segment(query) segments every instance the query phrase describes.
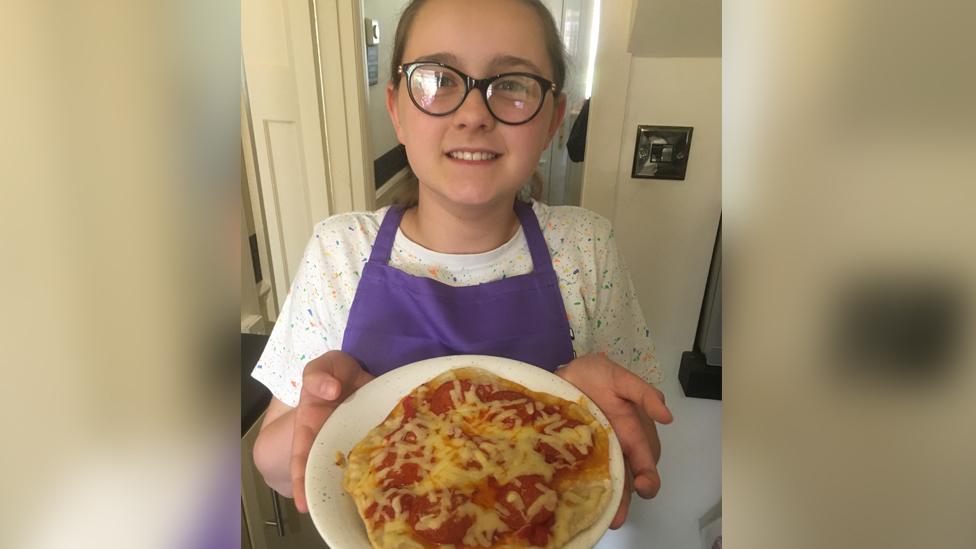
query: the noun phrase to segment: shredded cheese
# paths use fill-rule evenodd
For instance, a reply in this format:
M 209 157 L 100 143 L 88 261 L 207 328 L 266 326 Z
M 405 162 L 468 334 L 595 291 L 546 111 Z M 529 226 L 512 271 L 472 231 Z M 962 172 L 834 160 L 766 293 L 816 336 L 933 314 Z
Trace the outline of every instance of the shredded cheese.
M 428 384 L 415 391 L 416 414 L 409 419 L 395 413 L 350 453 L 345 485 L 356 498 L 361 513 L 375 503 L 376 509 L 371 518 L 374 527 L 382 521 L 383 544 L 412 530 L 420 535 L 441 528 L 451 520 L 467 519 L 472 521 L 463 536 L 463 547 L 490 547 L 498 537 L 511 532 L 507 524 L 513 508 L 528 521 L 544 510 L 556 511 L 561 495 L 550 485 L 559 470 L 570 467 L 591 454 L 602 427 L 594 420 L 573 426 L 560 411 L 546 412 L 546 406 L 524 394 L 519 399 L 482 401 L 475 386 L 489 384 L 492 392 L 511 388 L 478 379 L 465 388 L 460 380 L 448 381 L 451 409 L 438 415 L 432 411 L 429 398 L 439 385 Z M 503 499 L 487 509 L 471 500 L 474 491 L 486 482 L 498 487 L 511 485 Z M 406 494 L 427 500 L 421 516 L 410 519 L 413 506 L 404 503 Z M 547 462 L 546 452 L 540 451 L 541 444 L 548 445 L 558 457 L 554 463 Z M 570 492 L 563 497 L 576 505 L 584 500 Z M 417 478 L 407 475 L 407 486 L 398 486 L 407 470 L 418 473 Z M 519 490 L 532 490 L 536 497 L 526 502 Z M 526 486 L 521 479 L 529 476 L 543 480 Z M 357 458 L 368 471 L 352 472 Z

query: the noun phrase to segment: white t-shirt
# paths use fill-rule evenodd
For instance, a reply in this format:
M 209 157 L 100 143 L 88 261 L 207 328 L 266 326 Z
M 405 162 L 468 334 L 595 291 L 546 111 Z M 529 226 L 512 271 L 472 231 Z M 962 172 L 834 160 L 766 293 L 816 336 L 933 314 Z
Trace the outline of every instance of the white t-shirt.
M 659 383 L 660 375 L 653 345 L 629 275 L 619 255 L 610 223 L 596 213 L 572 206 L 551 206 L 535 201 L 533 207 L 549 249 L 574 338 L 572 345 L 577 356 L 599 352 L 651 383 Z M 268 343 L 251 376 L 267 386 L 276 398 L 293 407 L 298 403 L 304 367 L 309 361 L 331 350 L 340 350 L 348 316 L 360 278 L 387 208 L 376 211 L 338 214 L 317 224 Z M 389 265 L 409 274 L 431 278 L 452 286 L 475 285 L 531 272 L 532 263 L 525 235 L 520 228 L 513 238 L 495 250 L 477 254 L 443 254 L 426 249 L 397 231 Z

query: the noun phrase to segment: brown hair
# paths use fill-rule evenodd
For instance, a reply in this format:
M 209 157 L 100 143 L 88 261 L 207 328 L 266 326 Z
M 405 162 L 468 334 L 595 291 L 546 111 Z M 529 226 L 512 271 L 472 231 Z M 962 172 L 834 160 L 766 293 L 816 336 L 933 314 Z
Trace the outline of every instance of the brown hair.
M 566 76 L 567 68 L 566 53 L 560 38 L 558 28 L 550 11 L 540 0 L 518 0 L 534 10 L 542 26 L 544 43 L 553 69 L 553 78 L 557 88 L 556 95 L 562 91 Z M 425 3 L 425 0 L 411 0 L 401 14 L 395 34 L 390 70 L 390 80 L 394 89 L 398 88 L 400 81 L 399 67 L 403 62 L 403 55 L 408 35 L 417 14 Z M 408 164 L 409 178 L 402 191 L 395 196 L 394 202 L 407 208 L 415 206 L 418 202 L 419 182 Z M 535 171 L 530 182 L 531 196 L 537 199 L 541 197 L 543 181 L 539 174 Z

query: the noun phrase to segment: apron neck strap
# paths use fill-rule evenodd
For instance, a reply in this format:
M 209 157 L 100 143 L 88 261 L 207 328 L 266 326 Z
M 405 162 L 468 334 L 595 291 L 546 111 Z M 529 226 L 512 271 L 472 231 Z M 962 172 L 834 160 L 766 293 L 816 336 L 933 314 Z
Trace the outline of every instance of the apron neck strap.
M 515 205 L 515 211 L 520 221 L 525 235 L 532 259 L 534 272 L 544 272 L 553 271 L 552 260 L 537 218 L 530 203 L 523 202 L 520 200 L 516 200 Z
M 405 210 L 402 205 L 391 205 L 386 213 L 374 242 L 369 260 L 369 262 L 386 264 L 389 261 L 395 237 Z
M 515 212 L 518 217 L 527 241 L 533 264 L 533 271 L 540 272 L 553 271 L 551 257 L 536 216 L 530 204 L 516 199 L 514 207 Z M 405 211 L 401 205 L 392 205 L 385 215 L 373 245 L 369 262 L 387 264 L 391 256 L 392 249 L 396 234 Z

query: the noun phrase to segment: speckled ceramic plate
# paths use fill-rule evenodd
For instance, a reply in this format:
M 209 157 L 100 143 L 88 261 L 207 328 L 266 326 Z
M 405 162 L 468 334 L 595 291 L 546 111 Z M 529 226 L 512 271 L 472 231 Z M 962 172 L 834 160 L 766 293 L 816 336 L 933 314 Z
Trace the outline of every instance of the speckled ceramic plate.
M 609 423 L 603 413 L 573 385 L 542 369 L 519 361 L 495 357 L 475 355 L 461 355 L 425 360 L 401 367 L 375 379 L 360 389 L 336 410 L 318 434 L 311 450 L 306 471 L 306 491 L 311 518 L 322 537 L 330 547 L 338 549 L 367 549 L 371 547 L 352 498 L 342 488 L 343 469 L 336 465 L 336 452 L 346 454 L 375 426 L 384 420 L 400 399 L 417 387 L 447 370 L 466 367 L 479 367 L 499 376 L 516 382 L 531 390 L 547 393 L 575 402 L 582 396 L 589 410 L 600 423 L 609 428 Z M 610 448 L 609 464 L 613 491 L 608 505 L 597 521 L 589 528 L 580 533 L 565 547 L 569 549 L 591 548 L 605 533 L 619 505 L 624 485 L 624 470 L 622 453 L 618 440 L 611 429 L 609 438 Z

